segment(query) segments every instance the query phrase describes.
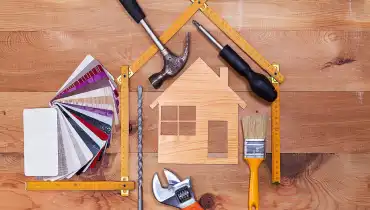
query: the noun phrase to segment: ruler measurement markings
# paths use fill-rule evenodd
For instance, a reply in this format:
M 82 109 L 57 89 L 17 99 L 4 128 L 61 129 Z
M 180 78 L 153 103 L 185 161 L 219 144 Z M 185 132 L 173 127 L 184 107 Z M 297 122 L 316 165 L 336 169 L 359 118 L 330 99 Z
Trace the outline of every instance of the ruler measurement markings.
M 271 108 L 271 115 L 272 121 L 271 125 L 272 129 L 271 130 L 272 134 L 271 138 L 272 150 L 272 183 L 276 183 L 276 184 L 280 183 L 281 177 L 281 170 L 280 166 L 281 156 L 280 146 L 281 148 L 280 129 L 280 86 L 278 82 L 274 79 L 272 77 L 272 83 L 276 90 L 278 94 L 278 96 L 276 100 L 272 103 Z M 279 65 L 275 64 L 274 65 L 273 65 L 275 69 L 279 72 L 280 72 Z

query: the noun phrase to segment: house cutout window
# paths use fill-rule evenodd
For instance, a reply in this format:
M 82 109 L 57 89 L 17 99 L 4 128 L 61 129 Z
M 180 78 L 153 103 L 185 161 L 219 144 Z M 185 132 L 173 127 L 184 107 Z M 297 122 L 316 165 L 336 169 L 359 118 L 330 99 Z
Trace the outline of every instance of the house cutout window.
M 160 135 L 164 135 L 185 136 L 196 136 L 196 106 L 161 106 L 161 128 Z
M 208 121 L 208 157 L 217 158 L 224 158 L 228 156 L 228 122 L 226 121 Z

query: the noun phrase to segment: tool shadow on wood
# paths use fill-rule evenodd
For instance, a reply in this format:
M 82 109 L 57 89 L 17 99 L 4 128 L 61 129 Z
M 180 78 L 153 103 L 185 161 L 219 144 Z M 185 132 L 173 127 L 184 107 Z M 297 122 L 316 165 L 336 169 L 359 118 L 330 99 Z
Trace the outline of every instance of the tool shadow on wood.
M 314 172 L 320 165 L 325 163 L 333 154 L 311 153 L 281 153 L 281 177 L 286 180 L 292 180 L 296 179 L 303 173 L 308 171 L 310 173 Z M 271 153 L 267 153 L 265 163 L 268 167 L 271 172 L 272 169 L 272 157 Z

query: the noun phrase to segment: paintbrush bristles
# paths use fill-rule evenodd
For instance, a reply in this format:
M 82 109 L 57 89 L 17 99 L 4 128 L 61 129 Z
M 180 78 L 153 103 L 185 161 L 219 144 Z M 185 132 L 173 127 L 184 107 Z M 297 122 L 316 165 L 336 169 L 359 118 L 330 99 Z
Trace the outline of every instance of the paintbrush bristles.
M 242 118 L 242 122 L 244 137 L 244 139 L 248 141 L 248 139 L 265 139 L 267 130 L 267 123 L 268 119 L 266 115 L 256 114 L 258 115 L 247 116 Z

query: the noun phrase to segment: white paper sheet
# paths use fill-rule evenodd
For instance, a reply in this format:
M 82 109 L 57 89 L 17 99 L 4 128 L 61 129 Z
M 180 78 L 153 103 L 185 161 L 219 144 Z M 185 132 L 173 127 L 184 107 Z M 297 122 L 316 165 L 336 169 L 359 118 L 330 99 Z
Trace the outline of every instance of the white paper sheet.
M 23 111 L 24 127 L 24 167 L 26 176 L 54 176 L 58 175 L 58 138 L 57 115 L 57 110 L 53 108 L 41 108 L 37 109 L 26 109 Z

